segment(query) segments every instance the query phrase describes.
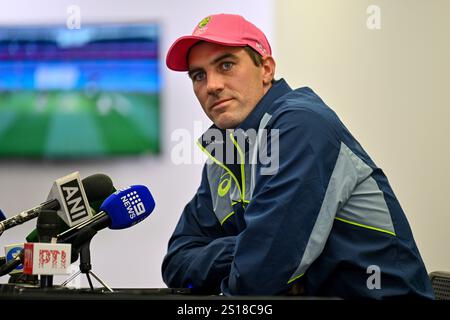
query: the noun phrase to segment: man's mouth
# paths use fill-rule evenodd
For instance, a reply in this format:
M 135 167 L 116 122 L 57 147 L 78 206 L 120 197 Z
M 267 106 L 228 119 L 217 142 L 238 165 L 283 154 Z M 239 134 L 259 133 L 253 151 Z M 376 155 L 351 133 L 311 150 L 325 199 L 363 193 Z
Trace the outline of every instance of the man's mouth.
M 221 104 L 229 101 L 233 99 L 231 98 L 227 98 L 229 99 L 222 99 L 215 102 L 211 105 L 210 110 L 211 110 L 221 105 Z

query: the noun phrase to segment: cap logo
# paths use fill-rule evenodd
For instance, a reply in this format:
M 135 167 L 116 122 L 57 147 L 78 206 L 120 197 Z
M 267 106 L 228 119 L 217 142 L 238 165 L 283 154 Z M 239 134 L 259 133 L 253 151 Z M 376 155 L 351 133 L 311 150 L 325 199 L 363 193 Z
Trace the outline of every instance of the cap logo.
M 207 17 L 203 19 L 202 19 L 198 25 L 198 29 L 199 27 L 200 29 L 205 27 L 209 22 L 211 18 L 212 17 Z

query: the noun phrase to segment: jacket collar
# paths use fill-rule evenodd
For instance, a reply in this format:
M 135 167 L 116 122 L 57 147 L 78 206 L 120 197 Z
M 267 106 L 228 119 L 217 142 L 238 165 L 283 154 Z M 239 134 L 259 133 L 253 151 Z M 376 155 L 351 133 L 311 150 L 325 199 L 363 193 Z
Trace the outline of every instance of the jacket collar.
M 284 95 L 292 90 L 284 79 L 281 79 L 274 82 L 272 86 L 268 91 L 262 98 L 248 116 L 236 129 L 241 129 L 244 131 L 252 128 L 256 130 L 259 128 L 259 124 L 263 116 L 268 110 L 275 100 Z

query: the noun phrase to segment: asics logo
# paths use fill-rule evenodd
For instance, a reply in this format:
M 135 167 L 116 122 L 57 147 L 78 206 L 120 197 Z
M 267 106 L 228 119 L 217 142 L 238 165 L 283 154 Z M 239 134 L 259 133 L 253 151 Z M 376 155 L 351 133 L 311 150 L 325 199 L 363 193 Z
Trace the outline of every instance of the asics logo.
M 221 176 L 221 182 L 219 183 L 218 190 L 217 190 L 220 197 L 223 197 L 228 193 L 231 186 L 231 175 L 228 173 L 226 173 Z

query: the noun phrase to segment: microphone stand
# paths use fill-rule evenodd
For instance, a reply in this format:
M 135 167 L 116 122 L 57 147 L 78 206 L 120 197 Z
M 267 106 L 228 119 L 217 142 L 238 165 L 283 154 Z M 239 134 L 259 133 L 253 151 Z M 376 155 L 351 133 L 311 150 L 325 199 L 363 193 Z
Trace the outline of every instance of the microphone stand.
M 91 275 L 105 288 L 110 292 L 114 292 L 112 288 L 111 288 L 95 274 L 92 270 L 90 251 L 90 243 L 93 236 L 98 232 L 91 228 L 87 228 L 84 233 L 79 235 L 76 239 L 82 239 L 82 243 L 79 247 L 80 262 L 79 266 L 80 270 L 75 273 L 60 285 L 65 286 L 79 275 L 82 273 L 86 275 L 89 285 L 91 290 L 94 291 L 94 289 L 90 276 Z

